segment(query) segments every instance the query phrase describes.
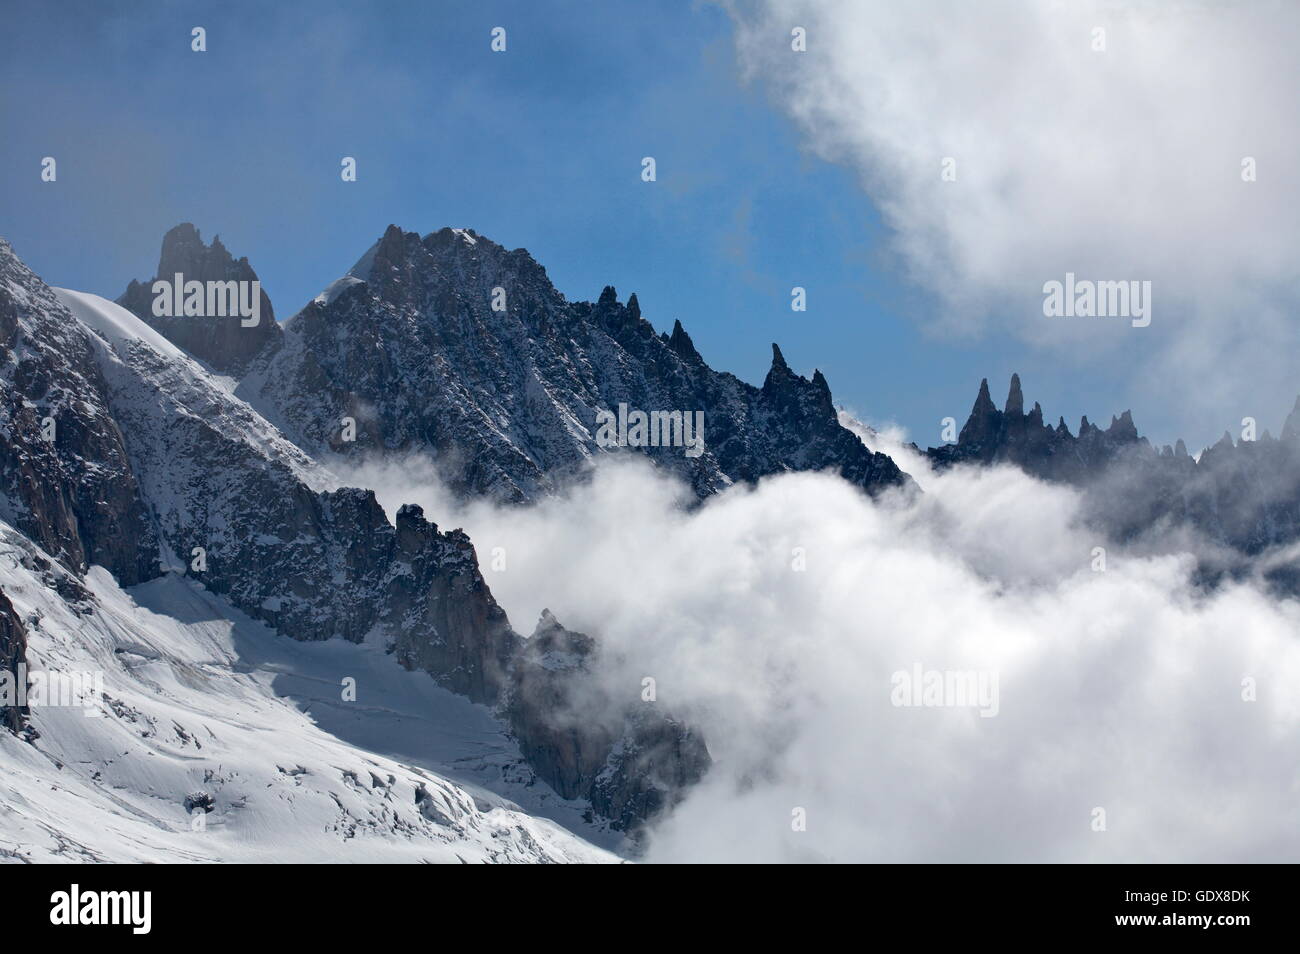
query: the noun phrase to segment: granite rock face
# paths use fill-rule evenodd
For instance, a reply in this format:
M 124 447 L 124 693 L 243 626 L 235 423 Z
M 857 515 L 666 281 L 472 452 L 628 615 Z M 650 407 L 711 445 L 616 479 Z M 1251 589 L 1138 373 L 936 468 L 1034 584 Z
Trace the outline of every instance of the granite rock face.
M 870 493 L 909 482 L 889 457 L 869 450 L 838 422 L 826 380 L 818 371 L 810 381 L 792 372 L 775 346 L 772 367 L 761 389 L 709 368 L 678 321 L 670 333 L 656 334 L 633 294 L 624 305 L 610 286 L 593 302 L 569 302 L 553 287 L 543 267 L 523 249 L 510 251 L 471 230 L 445 229 L 422 237 L 391 226 L 357 264 L 285 325 L 285 334 L 255 359 L 237 391 L 308 452 L 369 456 L 377 452 L 422 452 L 436 463 L 450 487 L 461 494 L 519 503 L 550 494 L 600 454 L 637 451 L 688 482 L 700 498 L 737 483 L 788 470 L 834 469 Z M 600 442 L 599 412 L 618 414 L 621 404 L 630 412 L 703 413 L 703 452 L 686 454 L 685 433 L 670 429 L 658 446 L 639 444 L 633 431 L 624 447 Z M 346 440 L 341 421 L 355 421 L 355 440 Z
M 93 336 L 67 312 L 51 290 L 20 261 L 7 242 L 0 238 L 0 516 L 73 571 L 84 571 L 92 562 L 105 566 L 127 585 L 156 576 L 159 560 L 157 538 L 128 459 L 124 439 L 109 408 L 106 384 L 96 362 Z
M 158 316 L 154 314 L 154 280 L 174 281 L 177 274 L 183 275 L 186 282 L 253 282 L 259 279 L 246 257 L 235 260 L 216 235 L 210 245 L 203 242 L 197 229 L 191 223 L 182 223 L 167 232 L 163 239 L 157 273 L 154 279 L 143 283 L 133 280 L 117 302 L 155 329 L 170 341 L 217 372 L 239 375 L 245 371 L 250 361 L 270 343 L 280 340 L 281 334 L 269 297 L 261 290 L 259 319 L 256 325 L 245 328 L 239 316 L 211 314 Z
M 0 727 L 6 728 L 12 733 L 17 734 L 25 727 L 27 707 L 19 705 L 16 693 L 20 691 L 19 682 L 21 676 L 19 667 L 26 662 L 27 633 L 25 627 L 7 596 L 0 590 Z M 15 694 L 10 698 L 10 692 Z
M 700 734 L 640 698 L 640 685 L 624 695 L 612 692 L 600 670 L 600 647 L 591 637 L 564 629 L 547 610 L 515 662 L 507 712 L 520 747 L 539 774 L 565 797 L 588 799 L 597 813 L 614 821 L 616 827 L 631 831 L 673 806 L 687 789 L 699 781 L 712 763 Z
M 297 640 L 373 641 L 384 646 L 408 669 L 423 671 L 450 690 L 505 712 L 528 668 L 530 642 L 514 632 L 480 573 L 473 545 L 462 530 L 441 531 L 414 505 L 401 508 L 391 523 L 371 490 L 331 489 L 335 479 L 192 357 L 128 311 L 96 296 L 48 288 L 0 241 L 0 327 L 9 359 L 0 380 L 7 417 L 0 433 L 1 515 L 31 543 L 57 557 L 70 573 L 43 573 L 50 587 L 73 608 L 93 598 L 77 581 L 92 563 L 104 566 L 125 586 L 170 572 L 189 576 L 246 614 Z M 613 821 L 632 828 L 652 783 L 628 769 L 605 777 L 600 805 L 619 814 Z M 26 650 L 25 630 L 0 602 L 0 665 L 16 667 Z M 542 733 L 553 714 L 519 695 L 511 711 L 520 732 Z M 557 789 L 570 785 L 559 765 L 540 758 L 534 772 Z M 653 746 L 656 722 L 629 734 L 631 748 L 639 752 Z M 18 728 L 22 714 L 5 710 L 5 725 Z M 56 421 L 51 441 L 41 435 L 45 418 Z M 28 556 L 38 572 L 50 568 L 35 551 Z M 613 745 L 595 728 L 590 745 Z M 662 768 L 663 778 L 691 777 L 685 772 Z M 594 792 L 594 781 L 583 779 L 582 791 Z

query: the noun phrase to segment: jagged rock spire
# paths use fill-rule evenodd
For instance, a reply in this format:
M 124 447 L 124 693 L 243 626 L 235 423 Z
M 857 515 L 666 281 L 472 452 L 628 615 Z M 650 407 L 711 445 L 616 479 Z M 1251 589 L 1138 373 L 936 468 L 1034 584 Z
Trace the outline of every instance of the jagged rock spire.
M 1024 400 L 1018 373 L 1012 373 L 1009 392 L 1004 411 L 1005 415 L 1017 417 L 1024 415 Z
M 764 380 L 762 391 L 768 394 L 788 393 L 800 379 L 790 369 L 778 345 L 774 343 L 772 344 L 773 358 L 771 366 Z
M 811 382 L 811 388 L 814 399 L 822 414 L 828 417 L 834 417 L 836 414 L 829 385 L 825 377 L 819 369 L 815 369 Z
M 1125 410 L 1118 418 L 1112 417 L 1112 422 L 1107 432 L 1113 437 L 1127 441 L 1137 441 L 1139 437 L 1138 432 L 1132 418 L 1131 410 Z
M 680 321 L 675 319 L 671 335 L 667 337 L 668 346 L 681 357 L 688 360 L 702 360 L 689 335 L 684 329 Z
M 192 223 L 184 222 L 170 229 L 163 237 L 157 273 L 152 281 L 143 283 L 133 280 L 117 302 L 185 351 L 221 373 L 242 374 L 253 358 L 269 344 L 279 340 L 281 332 L 270 299 L 263 288 L 258 297 L 258 325 L 245 327 L 237 315 L 184 316 L 157 316 L 153 314 L 153 280 L 174 281 L 177 274 L 183 275 L 183 282 L 252 282 L 260 280 L 246 257 L 235 259 L 217 236 L 209 245 L 204 243 L 198 230 Z
M 1292 411 L 1287 418 L 1282 431 L 1281 439 L 1285 441 L 1300 440 L 1300 396 L 1298 396 Z
M 772 370 L 778 369 L 789 370 L 787 364 L 777 343 L 773 342 L 772 345 L 773 355 Z
M 817 368 L 810 381 L 790 369 L 778 345 L 773 343 L 773 361 L 762 388 L 766 395 L 784 405 L 791 407 L 798 405 L 816 409 L 815 414 L 823 420 L 836 420 L 836 415 L 829 386 L 824 375 Z
M 1001 414 L 992 402 L 987 377 L 981 380 L 980 389 L 970 415 L 959 436 L 959 444 L 984 443 L 993 437 L 1000 424 Z

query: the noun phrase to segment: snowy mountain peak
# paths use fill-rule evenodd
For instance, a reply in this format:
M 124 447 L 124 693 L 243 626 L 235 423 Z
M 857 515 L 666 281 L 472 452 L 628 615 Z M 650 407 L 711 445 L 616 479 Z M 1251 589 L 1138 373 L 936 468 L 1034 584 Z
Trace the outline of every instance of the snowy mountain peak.
M 9 522 L 33 548 L 53 554 L 63 569 L 35 553 L 29 562 L 48 576 L 49 600 L 77 603 L 88 616 L 99 612 L 87 587 L 106 566 L 115 585 L 201 587 L 217 608 L 201 619 L 245 618 L 300 642 L 338 641 L 379 649 L 385 666 L 426 673 L 439 687 L 495 709 L 495 732 L 533 741 L 555 731 L 553 697 L 528 694 L 542 676 L 485 583 L 470 538 L 461 530 L 441 531 L 418 506 L 404 506 L 390 523 L 372 490 L 342 487 L 306 454 L 167 336 L 118 305 L 93 295 L 47 288 L 6 246 L 0 247 L 0 346 L 9 350 L 0 366 L 0 407 L 8 427 L 0 428 L 1 522 Z M 522 740 L 517 750 L 538 780 L 563 788 L 562 798 L 581 798 L 615 828 L 633 830 L 678 794 L 659 777 L 694 780 L 708 764 L 704 748 L 655 748 L 665 731 L 680 731 L 668 716 L 629 722 L 628 701 L 595 695 L 599 726 L 563 736 L 592 760 L 575 773 Z M 422 817 L 441 826 L 474 825 L 471 805 L 437 796 L 432 783 L 416 784 L 412 799 Z M 588 698 L 596 642 L 553 623 L 548 638 L 588 649 L 563 686 L 569 699 Z M 15 603 L 17 616 L 5 618 L 0 604 L 1 661 L 10 672 L 33 644 L 20 624 L 28 606 Z M 655 751 L 661 770 L 649 781 L 616 753 Z M 0 717 L 16 731 L 26 728 L 10 707 Z M 106 628 L 139 628 L 111 619 Z M 686 757 L 694 768 L 673 767 Z M 56 727 L 63 740 L 72 727 Z

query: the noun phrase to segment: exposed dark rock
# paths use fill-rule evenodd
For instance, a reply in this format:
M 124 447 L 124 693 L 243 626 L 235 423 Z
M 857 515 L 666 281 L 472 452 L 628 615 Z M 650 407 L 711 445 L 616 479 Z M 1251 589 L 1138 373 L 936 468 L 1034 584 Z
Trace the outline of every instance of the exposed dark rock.
M 23 690 L 19 680 L 25 680 L 25 670 L 19 670 L 26 662 L 27 635 L 25 626 L 6 595 L 0 590 L 0 725 L 16 735 L 24 729 L 28 712 L 27 705 L 19 705 L 19 695 Z
M 587 798 L 597 813 L 614 821 L 615 827 L 631 832 L 675 804 L 689 787 L 700 780 L 712 762 L 699 734 L 640 698 L 639 687 L 626 698 L 612 696 L 602 677 L 600 646 L 588 636 L 564 629 L 546 610 L 515 662 L 507 711 L 510 723 L 524 754 L 541 777 L 566 798 Z
M 1009 418 L 1014 419 L 1024 415 L 1024 400 L 1021 387 L 1021 383 L 1018 374 L 1012 374 L 1010 389 L 1003 413 Z
M 643 703 L 627 712 L 622 732 L 606 759 L 587 795 L 595 812 L 602 817 L 614 819 L 620 828 L 637 834 L 646 822 L 657 818 L 677 804 L 691 787 L 699 782 L 712 764 L 706 745 L 699 731 L 674 718 L 654 711 Z
M 92 336 L 20 260 L 7 242 L 0 238 L 0 515 L 71 570 L 82 572 L 92 563 L 103 565 L 128 586 L 159 574 L 158 544 L 128 460 L 121 433 L 108 408 L 106 384 L 95 361 Z
M 970 416 L 956 444 L 927 450 L 931 459 L 939 468 L 962 463 L 1010 463 L 1041 479 L 1071 484 L 1084 490 L 1086 519 L 1121 541 L 1180 526 L 1193 527 L 1208 539 L 1247 557 L 1300 540 L 1300 399 L 1284 424 L 1280 440 L 1266 432 L 1256 441 L 1236 441 L 1227 433 L 1194 460 L 1181 439 L 1161 452 L 1140 436 L 1130 412 L 1126 410 L 1101 431 L 1083 416 L 1078 437 L 1071 435 L 1062 420 L 1055 429 L 1042 425 L 1041 411 L 1012 413 L 1023 404 L 1018 376 L 1014 376 L 1006 410 L 998 413 L 989 399 L 987 381 L 983 382 Z M 1296 569 L 1279 566 L 1274 571 L 1279 579 Z
M 253 357 L 271 342 L 279 340 L 281 334 L 269 297 L 261 291 L 259 323 L 247 328 L 236 315 L 156 316 L 153 309 L 155 295 L 152 289 L 155 280 L 174 282 L 175 274 L 182 274 L 185 281 L 253 282 L 259 279 L 246 257 L 235 260 L 216 235 L 210 245 L 204 245 L 197 228 L 189 223 L 183 223 L 167 232 L 163 239 L 156 279 L 143 283 L 132 280 L 118 302 L 183 350 L 221 373 L 242 374 Z
M 187 814 L 192 814 L 196 809 L 200 809 L 206 814 L 214 811 L 215 801 L 213 797 L 209 792 L 197 791 L 187 795 L 183 803 Z
M 1105 469 L 1113 459 L 1131 445 L 1150 446 L 1138 435 L 1128 410 L 1104 432 L 1082 418 L 1078 437 L 1072 436 L 1062 418 L 1054 428 L 1045 424 L 1041 407 L 1037 402 L 1026 415 L 1020 377 L 1013 375 L 1004 411 L 997 410 L 991 399 L 987 378 L 982 380 L 971 414 L 959 434 L 957 443 L 929 449 L 928 453 L 934 463 L 941 467 L 961 463 L 1012 463 L 1042 478 L 1079 483 Z
M 668 346 L 677 354 L 684 359 L 690 361 L 703 361 L 695 347 L 691 338 L 682 325 L 680 321 L 675 319 L 673 330 L 667 341 Z
M 79 574 L 90 560 L 107 566 L 122 583 L 134 583 L 166 569 L 191 576 L 250 616 L 297 640 L 374 639 L 389 646 L 401 665 L 426 672 L 445 687 L 484 704 L 505 707 L 535 652 L 513 629 L 482 578 L 473 545 L 461 530 L 441 531 L 415 506 L 402 507 L 391 524 L 371 491 L 352 488 L 321 491 L 326 476 L 315 463 L 246 405 L 233 398 L 191 359 L 154 345 L 85 309 L 73 295 L 61 300 L 0 243 L 0 304 L 0 321 L 10 353 L 18 354 L 4 380 L 11 425 L 0 450 L 4 474 L 36 474 L 25 483 L 11 478 L 0 501 L 6 519 Z M 592 744 L 606 745 L 599 795 L 593 777 L 582 779 L 583 790 L 631 826 L 638 810 L 657 810 L 668 801 L 669 782 L 692 775 L 645 755 L 662 749 L 665 729 L 652 720 L 635 722 L 604 740 L 597 720 Z M 50 449 L 11 422 L 40 419 L 35 397 L 91 423 L 63 429 L 63 442 Z M 81 584 L 34 553 L 28 559 L 74 607 L 92 598 Z M 0 662 L 16 665 L 26 641 L 19 620 L 6 629 L 0 604 Z M 554 712 L 526 706 L 526 689 L 515 712 L 528 733 L 541 734 Z M 567 777 L 543 759 L 537 775 L 562 787 Z M 622 740 L 637 760 L 610 754 Z M 640 778 L 639 765 L 656 770 Z
M 626 404 L 631 410 L 704 412 L 703 455 L 689 458 L 681 446 L 638 447 L 658 465 L 684 478 L 701 498 L 739 481 L 791 470 L 837 469 L 849 480 L 871 492 L 910 483 L 889 457 L 871 451 L 838 423 L 825 377 L 817 372 L 811 382 L 791 372 L 777 349 L 772 371 L 761 390 L 708 367 L 678 321 L 669 335 L 655 333 L 634 294 L 624 306 L 611 285 L 604 288 L 596 302 L 568 302 L 551 284 L 544 269 L 524 249 L 508 250 L 469 230 L 444 229 L 422 237 L 391 226 L 351 271 L 285 324 L 284 340 L 260 354 L 238 391 L 308 451 L 361 455 L 413 449 L 430 455 L 454 491 L 518 503 L 545 495 L 584 470 L 595 455 L 626 450 L 598 446 L 596 413 Z M 344 440 L 339 422 L 346 417 L 357 421 L 356 441 Z M 505 311 L 493 310 L 498 288 L 504 295 Z

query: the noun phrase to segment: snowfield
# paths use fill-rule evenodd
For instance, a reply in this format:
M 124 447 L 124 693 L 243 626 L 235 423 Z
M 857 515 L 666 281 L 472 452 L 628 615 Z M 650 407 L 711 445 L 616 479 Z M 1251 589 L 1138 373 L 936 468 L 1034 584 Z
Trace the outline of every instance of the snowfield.
M 101 343 L 96 355 L 107 382 L 124 397 L 138 418 L 154 417 L 153 428 L 164 428 L 169 415 L 179 410 L 220 424 L 223 433 L 248 445 L 259 456 L 282 463 L 301 481 L 314 489 L 337 482 L 249 405 L 233 395 L 223 381 L 126 309 L 98 295 L 51 287 L 53 293 L 83 325 L 90 329 Z
M 0 524 L 0 584 L 28 628 L 30 671 L 103 672 L 104 694 L 91 718 L 82 708 L 32 707 L 30 723 L 40 734 L 32 743 L 0 731 L 0 860 L 19 862 L 448 862 L 616 862 L 614 835 L 582 822 L 582 804 L 562 801 L 532 774 L 489 711 L 438 687 L 425 674 L 405 672 L 383 651 L 339 641 L 297 643 L 244 616 L 193 582 L 172 573 L 124 591 L 98 566 L 86 576 L 87 598 L 66 601 L 50 585 L 73 579 L 7 524 Z M 355 680 L 355 701 L 344 701 L 347 679 Z

